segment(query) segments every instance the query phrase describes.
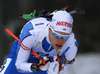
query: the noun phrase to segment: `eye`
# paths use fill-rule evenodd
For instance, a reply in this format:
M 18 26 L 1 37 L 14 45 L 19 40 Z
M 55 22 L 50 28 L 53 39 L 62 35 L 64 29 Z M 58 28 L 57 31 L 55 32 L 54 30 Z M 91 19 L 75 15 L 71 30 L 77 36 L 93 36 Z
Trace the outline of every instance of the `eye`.
M 59 39 L 63 37 L 62 36 L 58 36 Z
M 55 37 L 59 38 L 61 37 L 57 36 Z

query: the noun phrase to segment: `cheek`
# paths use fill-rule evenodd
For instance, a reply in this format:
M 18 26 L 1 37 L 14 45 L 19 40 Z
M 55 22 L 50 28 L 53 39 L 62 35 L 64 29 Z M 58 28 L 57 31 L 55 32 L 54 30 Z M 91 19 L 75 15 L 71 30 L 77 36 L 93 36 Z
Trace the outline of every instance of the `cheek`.
M 51 43 L 54 44 L 58 42 L 58 38 L 57 38 L 53 35 L 52 31 L 49 31 L 49 38 Z
M 57 42 L 58 40 L 53 34 L 50 36 L 50 40 L 52 44 L 58 43 Z
M 53 34 L 53 38 L 54 42 L 57 42 L 58 41 L 58 37 L 57 39 Z

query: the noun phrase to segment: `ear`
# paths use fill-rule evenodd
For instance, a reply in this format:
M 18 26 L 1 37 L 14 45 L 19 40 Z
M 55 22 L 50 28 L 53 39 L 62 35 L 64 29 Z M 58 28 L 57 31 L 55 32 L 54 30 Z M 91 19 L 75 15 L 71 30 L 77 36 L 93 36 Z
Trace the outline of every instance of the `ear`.
M 49 29 L 49 34 L 53 33 L 52 32 L 50 28 Z
M 50 31 L 51 31 L 50 27 L 49 30 Z

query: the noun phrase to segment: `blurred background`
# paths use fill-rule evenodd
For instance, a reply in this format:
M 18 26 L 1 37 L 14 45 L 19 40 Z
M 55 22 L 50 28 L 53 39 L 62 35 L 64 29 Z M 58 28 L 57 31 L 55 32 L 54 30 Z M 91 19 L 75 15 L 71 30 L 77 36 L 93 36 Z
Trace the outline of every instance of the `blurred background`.
M 99 36 L 100 28 L 100 0 L 0 0 L 0 23 L 1 23 L 13 33 L 17 36 L 19 35 L 22 28 L 27 21 L 27 20 L 20 18 L 19 19 L 19 15 L 26 14 L 28 14 L 34 11 L 35 10 L 39 12 L 40 11 L 44 9 L 48 11 L 48 12 L 52 12 L 56 9 L 60 9 L 68 5 L 71 7 L 67 9 L 67 11 L 71 11 L 72 10 L 76 7 L 80 8 L 81 9 L 85 10 L 85 14 L 79 15 L 81 14 L 73 14 L 74 21 L 73 32 L 74 32 L 78 42 L 79 47 L 78 52 L 76 56 L 76 62 L 66 70 L 66 74 L 100 74 L 100 69 L 99 71 L 100 65 L 100 34 Z M 4 60 L 7 56 L 9 53 L 14 41 L 14 39 L 7 33 L 1 28 L 0 29 L 0 66 L 1 66 Z

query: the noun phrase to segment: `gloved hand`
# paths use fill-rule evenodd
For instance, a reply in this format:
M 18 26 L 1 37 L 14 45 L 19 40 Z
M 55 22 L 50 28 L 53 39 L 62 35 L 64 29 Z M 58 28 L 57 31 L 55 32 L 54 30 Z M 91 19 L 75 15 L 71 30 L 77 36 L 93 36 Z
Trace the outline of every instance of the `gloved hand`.
M 47 73 L 50 74 L 58 74 L 59 72 L 59 63 L 56 61 L 52 62 L 51 62 L 48 69 Z
M 50 63 L 50 60 L 45 57 L 46 58 L 40 59 L 36 62 L 34 62 L 31 66 L 31 71 L 36 72 L 40 69 L 41 70 L 46 71 L 47 70 Z

